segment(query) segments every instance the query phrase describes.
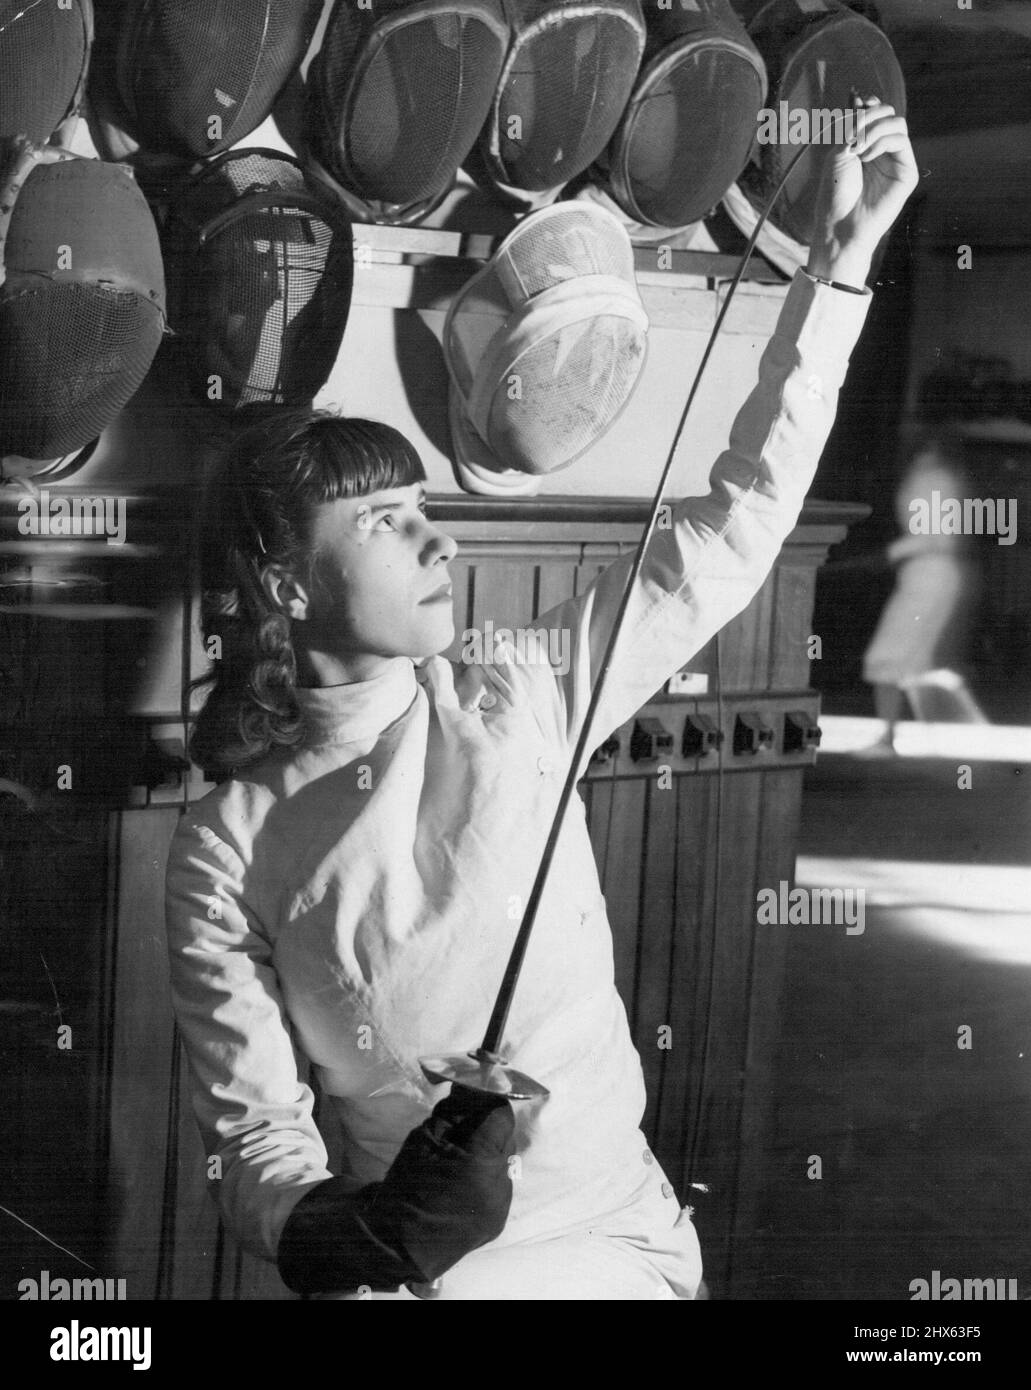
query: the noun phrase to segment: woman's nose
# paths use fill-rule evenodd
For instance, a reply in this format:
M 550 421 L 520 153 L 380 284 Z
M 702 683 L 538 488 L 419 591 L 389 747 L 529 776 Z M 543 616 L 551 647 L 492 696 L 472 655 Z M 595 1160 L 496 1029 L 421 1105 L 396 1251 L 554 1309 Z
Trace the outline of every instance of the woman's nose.
M 458 544 L 450 535 L 431 524 L 430 529 L 430 535 L 425 552 L 428 563 L 433 563 L 441 561 L 448 564 L 455 556 L 458 549 Z

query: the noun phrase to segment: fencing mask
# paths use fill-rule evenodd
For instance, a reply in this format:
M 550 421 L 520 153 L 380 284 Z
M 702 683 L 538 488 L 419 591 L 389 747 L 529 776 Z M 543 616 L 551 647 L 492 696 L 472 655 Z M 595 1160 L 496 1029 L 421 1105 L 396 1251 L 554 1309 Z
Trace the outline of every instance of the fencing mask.
M 640 0 L 586 0 L 572 5 L 565 0 L 503 0 L 512 34 L 501 75 L 478 146 L 478 159 L 491 179 L 504 186 L 531 192 L 561 187 L 589 166 L 607 145 L 630 95 L 645 46 L 645 27 Z
M 601 166 L 607 173 L 607 187 L 623 211 L 638 223 L 677 228 L 699 220 L 714 207 L 744 167 L 756 130 L 756 118 L 766 95 L 766 73 L 763 60 L 726 0 L 666 0 L 665 8 L 648 7 L 648 41 L 643 69 Z
M 51 461 L 70 454 L 93 441 L 127 403 L 145 378 L 165 330 L 165 287 L 157 230 L 145 199 L 127 169 L 18 141 L 7 151 L 0 194 L 0 455 Z
M 39 145 L 51 140 L 60 125 L 76 114 L 84 91 L 93 34 L 93 0 L 70 0 L 66 3 L 31 4 L 23 0 L 0 0 L 0 139 L 22 136 Z
M 169 315 L 190 385 L 202 399 L 234 408 L 251 403 L 304 404 L 311 401 L 327 380 L 341 343 L 349 311 L 353 277 L 353 239 L 350 223 L 340 206 L 307 181 L 297 160 L 277 151 L 254 148 L 232 151 L 204 166 L 180 189 L 163 232 L 169 283 Z
M 348 0 L 333 9 L 320 49 L 309 70 L 308 147 L 314 171 L 330 180 L 357 220 L 414 221 L 446 193 L 485 120 L 500 73 L 508 35 L 499 0 Z
M 221 153 L 247 136 L 269 115 L 277 96 L 306 53 L 321 11 L 321 0 L 101 0 L 98 9 L 98 51 L 90 86 L 92 129 L 98 148 L 115 158 L 134 152 L 191 161 Z
M 474 492 L 534 491 L 534 477 L 569 466 L 607 432 L 629 399 L 644 364 L 648 319 L 636 285 L 632 248 L 628 236 L 615 217 L 598 206 L 579 202 L 556 203 L 526 217 L 506 238 L 491 261 L 468 282 L 453 300 L 444 325 L 443 347 L 451 382 L 451 422 L 456 459 L 462 484 Z
M 770 83 L 768 118 L 760 120 L 750 162 L 740 177 L 736 194 L 725 201 L 726 210 L 742 231 L 751 232 L 757 210 L 762 211 L 800 145 L 840 144 L 853 137 L 848 133 L 853 89 L 864 99 L 876 95 L 904 116 L 906 104 L 904 78 L 887 36 L 877 26 L 836 0 L 769 0 L 755 9 L 747 29 L 766 62 Z M 801 156 L 770 216 L 771 231 L 806 248 L 811 241 L 821 165 L 817 148 Z

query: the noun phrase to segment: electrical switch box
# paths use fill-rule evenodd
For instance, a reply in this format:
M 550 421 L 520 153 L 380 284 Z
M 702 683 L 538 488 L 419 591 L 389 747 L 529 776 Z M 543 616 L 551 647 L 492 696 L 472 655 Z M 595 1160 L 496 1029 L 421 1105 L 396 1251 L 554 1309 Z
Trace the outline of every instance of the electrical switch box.
M 734 724 L 733 749 L 735 755 L 755 755 L 763 751 L 771 750 L 774 746 L 774 729 L 755 711 L 743 710 L 738 714 Z
M 723 732 L 712 718 L 707 714 L 699 712 L 687 716 L 683 730 L 681 751 L 684 758 L 696 758 L 716 752 L 721 746 L 724 740 Z
M 634 762 L 657 760 L 663 754 L 672 755 L 674 747 L 674 737 L 657 718 L 646 716 L 635 720 L 630 743 L 630 754 Z

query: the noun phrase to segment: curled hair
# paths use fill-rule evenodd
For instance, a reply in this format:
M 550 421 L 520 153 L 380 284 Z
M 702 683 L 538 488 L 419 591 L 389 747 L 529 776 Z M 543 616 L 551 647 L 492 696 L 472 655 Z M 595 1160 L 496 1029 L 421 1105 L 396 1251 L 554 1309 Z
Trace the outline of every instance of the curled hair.
M 206 645 L 221 653 L 208 674 L 192 684 L 211 689 L 197 719 L 190 745 L 191 757 L 207 772 L 219 778 L 259 760 L 275 747 L 296 745 L 303 736 L 303 719 L 295 694 L 297 675 L 290 620 L 271 605 L 260 579 L 267 565 L 281 565 L 307 578 L 311 559 L 311 537 L 316 508 L 321 504 L 424 481 L 425 473 L 416 450 L 400 432 L 384 424 L 308 408 L 280 408 L 260 409 L 236 437 L 213 471 L 206 490 L 200 539 L 201 623 Z

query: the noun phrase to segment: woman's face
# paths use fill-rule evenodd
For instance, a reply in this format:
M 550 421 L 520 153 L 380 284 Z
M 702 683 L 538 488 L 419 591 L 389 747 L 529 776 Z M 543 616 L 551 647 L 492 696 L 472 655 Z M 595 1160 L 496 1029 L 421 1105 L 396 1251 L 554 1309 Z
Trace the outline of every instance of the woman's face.
M 357 679 L 369 673 L 366 658 L 412 657 L 418 659 L 441 652 L 455 637 L 448 565 L 458 545 L 426 518 L 424 485 L 419 483 L 319 505 L 312 529 L 312 558 L 305 588 L 308 598 L 301 632 L 295 631 L 308 655 L 321 654 L 349 670 L 364 667 Z

